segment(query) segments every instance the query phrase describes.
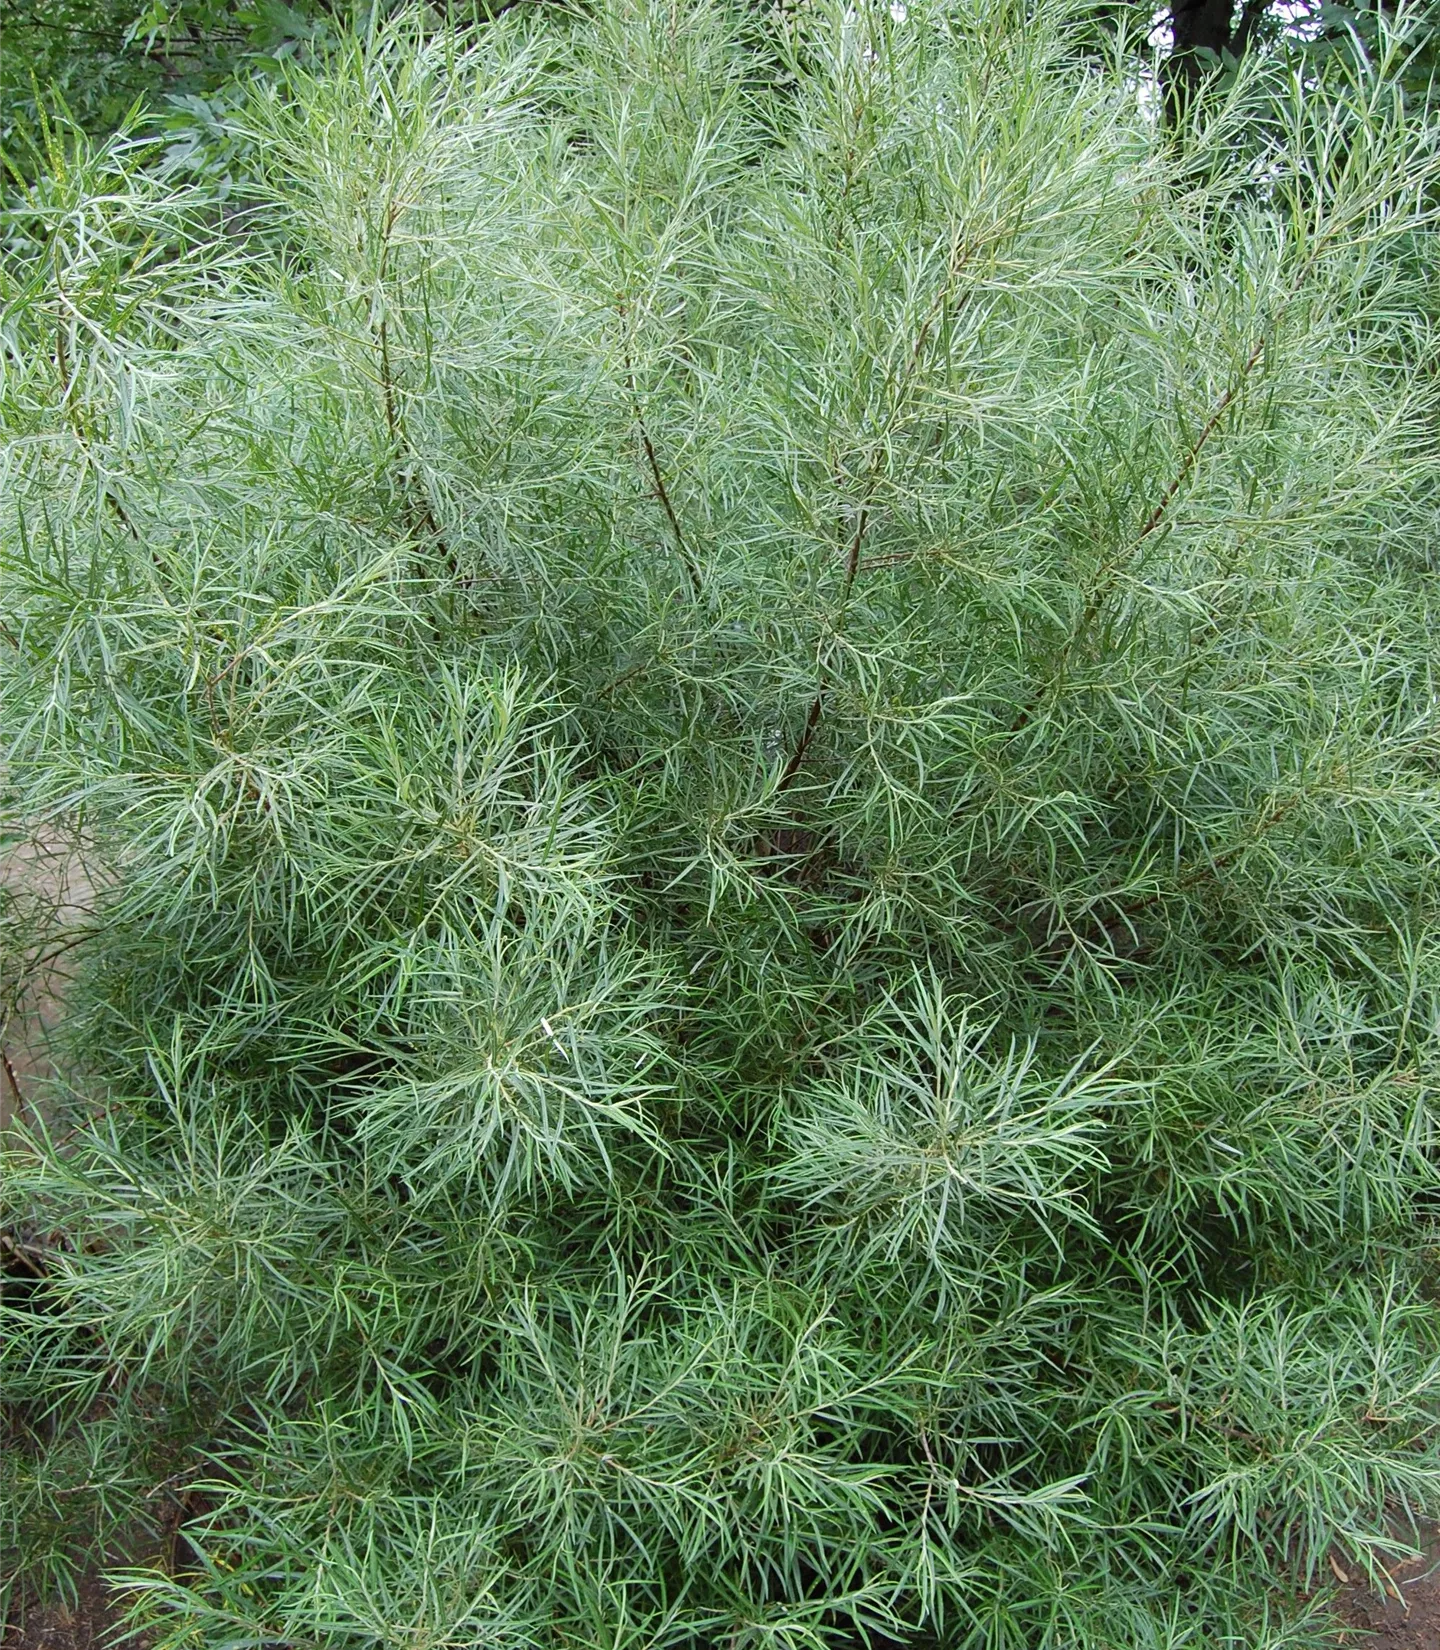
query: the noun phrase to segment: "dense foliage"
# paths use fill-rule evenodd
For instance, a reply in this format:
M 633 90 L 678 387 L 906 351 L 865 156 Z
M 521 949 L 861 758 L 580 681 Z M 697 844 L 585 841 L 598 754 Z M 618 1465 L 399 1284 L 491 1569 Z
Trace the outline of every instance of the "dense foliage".
M 191 1521 L 132 1593 L 159 1646 L 674 1646 L 1297 1647 L 1329 1642 L 1312 1588 L 1440 1510 L 1440 1325 L 1430 1301 L 1440 1032 L 1433 133 L 1408 115 L 1382 39 L 1373 73 L 1338 55 L 1318 85 L 1254 65 L 1175 143 L 1125 69 L 1072 49 L 1066 17 L 985 0 L 755 16 L 720 5 L 614 0 L 589 20 L 506 16 L 476 45 L 399 20 L 258 92 L 240 113 L 252 194 L 218 204 L 131 138 L 71 145 L 8 214 L 0 288 L 3 781 L 15 833 L 84 860 L 95 899 L 78 926 L 20 938 L 81 961 L 68 1015 L 73 1094 L 15 1130 L 4 1160 L 9 1247 L 30 1278 L 4 1305 L 5 1518 L 15 1596 L 52 1593 L 168 1499 Z
M 197 137 L 215 138 L 237 84 L 274 73 L 287 60 L 325 50 L 337 33 L 337 20 L 323 0 L 169 0 L 7 0 L 0 12 L 0 192 L 15 174 L 32 179 L 54 161 L 37 137 L 55 111 L 93 136 L 105 136 L 140 114 L 152 128 L 173 127 L 176 143 L 193 150 Z

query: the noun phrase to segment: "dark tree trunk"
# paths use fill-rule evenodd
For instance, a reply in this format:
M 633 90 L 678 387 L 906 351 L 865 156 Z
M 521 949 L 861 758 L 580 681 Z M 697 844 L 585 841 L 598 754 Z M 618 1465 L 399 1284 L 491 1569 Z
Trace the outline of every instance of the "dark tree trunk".
M 1171 124 L 1177 123 L 1189 107 L 1206 71 L 1206 54 L 1221 54 L 1233 46 L 1234 0 L 1174 0 L 1171 10 L 1172 30 L 1172 51 L 1162 70 L 1166 114 Z

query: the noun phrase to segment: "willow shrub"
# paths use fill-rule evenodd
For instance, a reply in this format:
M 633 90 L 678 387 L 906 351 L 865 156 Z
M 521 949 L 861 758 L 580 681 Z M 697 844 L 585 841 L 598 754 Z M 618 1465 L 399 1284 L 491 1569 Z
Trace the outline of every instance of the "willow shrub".
M 14 830 L 84 856 L 96 903 L 73 934 L 68 1105 L 14 1132 L 6 1161 L 11 1247 L 36 1274 L 6 1308 L 7 1504 L 15 1597 L 63 1593 L 90 1552 L 118 1565 L 159 1646 L 982 1646 L 988 1649 L 1322 1645 L 1331 1568 L 1369 1569 L 1440 1503 L 1440 1328 L 1430 1295 L 1440 1043 L 1435 564 L 1437 355 L 1429 318 L 1437 134 L 1411 128 L 1385 63 L 1307 84 L 1252 69 L 1177 147 L 1124 72 L 1075 45 L 1066 16 L 982 1 L 753 16 L 728 7 L 611 0 L 594 16 L 502 18 L 477 44 L 399 21 L 253 100 L 240 120 L 252 181 L 220 211 L 133 138 L 69 147 L 9 212 L 4 287 L 4 778 Z M 144 1524 L 189 1521 L 150 1565 Z

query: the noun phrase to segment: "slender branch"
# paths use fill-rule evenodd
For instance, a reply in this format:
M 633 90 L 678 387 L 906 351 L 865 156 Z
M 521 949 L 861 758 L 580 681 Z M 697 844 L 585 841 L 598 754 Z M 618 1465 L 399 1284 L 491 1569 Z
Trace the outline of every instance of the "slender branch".
M 595 698 L 606 699 L 624 685 L 640 675 L 654 663 L 654 659 L 648 659 L 628 668 L 619 675 L 595 690 Z
M 1073 652 L 1088 632 L 1113 586 L 1119 570 L 1166 520 L 1172 502 L 1195 469 L 1203 451 L 1264 354 L 1267 337 L 1263 332 L 1251 349 L 1238 374 L 1219 397 L 1134 539 L 1127 544 L 1124 550 L 1105 563 L 1088 594 L 1079 618 L 1065 642 L 1055 666 L 1042 684 L 1020 708 L 1008 731 L 1018 733 L 1028 725 L 1038 705 L 1065 675 Z
M 952 239 L 945 277 L 920 323 L 896 385 L 889 421 L 893 423 L 903 404 L 919 366 L 932 331 L 948 310 L 957 280 L 984 241 L 963 242 L 957 232 Z M 881 480 L 879 460 L 873 460 L 847 549 L 840 608 L 843 615 L 862 565 L 862 550 L 871 521 L 874 498 Z M 813 700 L 800 735 L 777 785 L 783 791 L 794 781 L 824 713 L 825 689 L 823 680 Z M 995 239 L 995 230 L 988 238 Z
M 122 48 L 125 44 L 123 32 L 107 32 L 80 25 L 43 19 L 33 13 L 16 13 L 11 14 L 9 25 L 14 30 L 30 29 L 42 32 L 68 35 L 98 41 L 117 49 Z
M 380 356 L 383 405 L 387 428 L 392 442 L 398 445 L 401 441 L 395 401 L 395 393 L 388 341 L 388 318 L 382 315 L 377 330 L 377 339 Z
M 103 485 L 103 496 L 119 522 L 137 544 L 141 542 L 140 536 L 136 527 L 126 508 L 110 482 L 106 481 Z
M 643 446 L 652 475 L 656 494 L 665 512 L 687 571 L 694 593 L 699 595 L 701 587 L 699 574 L 691 558 L 659 466 L 654 447 L 643 420 L 639 426 Z
M 823 716 L 826 689 L 822 686 L 816 693 L 808 712 L 801 734 L 777 783 L 777 791 L 782 792 L 787 790 L 798 774 L 810 744 Z
M 669 493 L 636 389 L 631 358 L 627 350 L 623 356 L 626 389 L 630 397 L 634 417 L 652 480 L 652 490 L 665 515 L 693 592 L 698 599 L 703 589 L 699 570 L 688 547 Z
M 1228 387 L 1216 403 L 1205 423 L 1187 451 L 1180 467 L 1167 486 L 1140 531 L 1131 548 L 1135 548 L 1160 526 L 1176 494 L 1194 469 L 1201 453 L 1264 353 L 1266 341 L 1263 333 L 1250 352 L 1238 376 Z
M 1300 804 L 1301 798 L 1296 794 L 1273 802 L 1250 827 L 1244 838 L 1215 853 L 1206 861 L 1193 865 L 1166 887 L 1158 887 L 1128 900 L 1111 902 L 1110 908 L 1135 932 L 1133 923 L 1163 901 L 1186 894 L 1208 883 L 1218 882 L 1226 865 L 1283 823 Z
M 1177 878 L 1170 889 L 1156 889 L 1118 908 L 1127 917 L 1139 915 L 1168 897 L 1189 892 L 1199 886 L 1217 880 L 1225 866 L 1281 825 L 1300 806 L 1301 799 L 1297 794 L 1272 803 L 1263 815 L 1253 823 L 1244 839 L 1230 844 Z
M 459 563 L 435 515 L 427 490 L 417 484 L 413 471 L 417 459 L 399 404 L 390 348 L 387 313 L 382 312 L 377 324 L 372 311 L 371 329 L 379 358 L 383 411 L 392 448 L 409 462 L 411 473 L 400 476 L 400 490 L 413 525 L 417 523 L 440 548 L 452 577 L 460 578 Z M 381 253 L 377 274 L 382 287 L 387 278 L 393 231 L 401 209 L 399 200 L 392 197 L 387 207 L 381 231 Z M 463 581 L 467 586 L 472 582 L 467 578 Z
M 842 596 L 847 599 L 861 566 L 861 551 L 870 518 L 869 497 L 858 513 L 857 520 L 848 551 Z M 873 497 L 876 483 L 872 483 L 868 496 Z
M 43 1279 L 47 1274 L 42 1260 L 37 1260 L 34 1252 L 29 1246 L 19 1243 L 7 1233 L 0 1231 L 0 1246 L 15 1262 L 24 1267 L 31 1277 L 37 1280 Z
M 843 616 L 862 564 L 862 550 L 871 517 L 871 503 L 879 482 L 878 465 L 873 467 L 848 545 L 839 614 Z M 824 713 L 826 690 L 823 663 L 820 682 L 800 734 L 777 784 L 778 791 L 786 790 L 797 776 L 807 751 Z
M 28 1102 L 19 1084 L 17 1074 L 6 1050 L 0 1047 L 0 1061 L 3 1065 L 7 1085 L 13 1096 L 14 1104 L 11 1116 L 15 1118 L 28 1109 Z
M 55 360 L 61 386 L 61 402 L 66 418 L 82 451 L 99 472 L 94 456 L 92 440 L 81 412 L 71 395 L 74 383 L 63 323 L 56 321 Z M 140 535 L 113 482 L 104 477 L 101 484 L 103 498 L 124 529 L 138 545 L 141 541 Z M 60 288 L 60 298 L 69 306 L 68 295 Z

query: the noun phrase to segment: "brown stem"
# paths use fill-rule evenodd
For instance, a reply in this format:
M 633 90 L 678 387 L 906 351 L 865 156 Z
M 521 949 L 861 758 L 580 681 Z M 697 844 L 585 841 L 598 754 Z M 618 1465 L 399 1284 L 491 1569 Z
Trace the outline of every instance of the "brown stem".
M 57 368 L 60 378 L 62 399 L 68 399 L 69 391 L 71 386 L 69 356 L 63 324 L 57 321 L 55 354 Z
M 869 497 L 873 497 L 876 483 L 872 482 L 866 501 L 860 509 L 848 550 L 842 597 L 848 597 L 861 565 L 861 550 L 869 523 L 870 513 Z
M 378 323 L 374 322 L 372 308 L 371 331 L 379 356 L 380 378 L 384 416 L 392 448 L 414 466 L 415 454 L 399 403 L 389 344 L 388 315 L 382 312 Z M 452 577 L 460 578 L 459 564 L 436 518 L 427 491 L 417 485 L 414 474 L 402 474 L 400 490 L 413 526 L 417 523 L 440 548 Z M 394 227 L 401 210 L 400 200 L 392 198 L 387 207 L 381 233 L 381 248 L 377 276 L 382 287 L 387 278 Z M 463 581 L 467 586 L 472 582 L 467 578 Z
M 12 1116 L 18 1116 L 27 1109 L 27 1101 L 19 1084 L 17 1075 L 6 1050 L 0 1047 L 0 1064 L 2 1062 L 7 1085 L 13 1097 L 14 1105 Z
M 823 716 L 825 692 L 823 687 L 817 691 L 809 709 L 801 734 L 777 783 L 777 791 L 782 792 L 789 788 L 799 772 L 809 745 Z
M 878 485 L 878 474 L 872 473 L 865 500 L 858 513 L 848 547 L 841 599 L 842 614 L 862 564 L 862 550 L 871 515 L 870 502 Z M 777 784 L 777 790 L 785 791 L 796 777 L 823 715 L 826 693 L 822 668 L 822 682 L 814 697 L 801 732 Z
M 137 544 L 142 541 L 132 519 L 112 485 L 107 482 L 104 489 L 104 498 L 119 522 Z
M 1165 521 L 1172 502 L 1195 469 L 1204 449 L 1265 352 L 1266 337 L 1262 334 L 1250 351 L 1239 373 L 1218 399 L 1134 539 L 1121 552 L 1105 564 L 1087 596 L 1081 615 L 1061 650 L 1058 662 L 1043 684 L 1021 707 L 1009 730 L 1015 734 L 1028 725 L 1039 703 L 1065 674 L 1071 655 L 1090 629 L 1113 586 L 1119 569 Z
M 957 233 L 952 245 L 944 280 L 920 323 L 897 384 L 891 420 L 897 415 L 919 366 L 932 330 L 948 309 L 955 284 L 981 243 L 962 242 Z M 841 597 L 842 614 L 862 567 L 863 546 L 871 520 L 873 502 L 881 479 L 878 461 L 873 461 L 847 550 Z M 825 688 L 822 681 L 807 715 L 804 726 L 778 783 L 778 789 L 784 791 L 795 779 L 824 712 Z
M 377 329 L 377 339 L 380 355 L 383 404 L 387 427 L 392 443 L 399 445 L 401 439 L 395 402 L 394 386 L 388 342 L 388 317 L 382 316 Z
M 1216 403 L 1205 423 L 1188 450 L 1180 467 L 1165 489 L 1135 540 L 1136 547 L 1161 525 L 1170 505 L 1180 488 L 1193 470 L 1203 449 L 1263 355 L 1266 341 L 1263 334 L 1251 350 L 1240 372 Z
M 178 1494 L 169 1482 L 159 1486 L 174 1510 L 164 1518 L 167 1525 L 165 1559 L 166 1568 L 171 1577 L 180 1578 L 193 1567 L 196 1549 L 186 1533 L 186 1528 L 196 1516 L 203 1498 L 192 1484 L 181 1485 Z M 182 1549 L 188 1549 L 189 1559 L 185 1557 Z
M 629 668 L 595 691 L 595 698 L 606 699 L 624 685 L 641 674 L 650 667 L 654 660 L 646 660 Z
M 38 1260 L 29 1248 L 15 1241 L 8 1233 L 0 1232 L 0 1247 L 34 1279 L 39 1280 L 47 1276 L 43 1261 Z
M 652 490 L 665 515 L 694 594 L 698 599 L 702 590 L 701 576 L 688 547 L 668 490 L 648 428 L 635 384 L 631 359 L 627 351 L 623 356 L 626 388 L 631 400 L 633 413 L 652 480 Z
M 1292 796 L 1271 804 L 1266 812 L 1251 828 L 1246 839 L 1222 849 L 1208 861 L 1195 866 L 1178 878 L 1169 893 L 1184 893 L 1217 877 L 1226 865 L 1281 824 L 1300 804 L 1299 796 Z M 1166 897 L 1167 890 L 1158 889 L 1120 907 L 1122 913 L 1127 917 L 1141 914 Z
M 66 343 L 63 324 L 57 321 L 56 332 L 55 359 L 60 378 L 64 413 L 78 444 L 93 465 L 94 461 L 91 438 L 79 408 L 72 400 L 71 393 L 73 386 L 69 353 Z M 122 526 L 137 544 L 141 542 L 140 536 L 113 483 L 107 479 L 102 484 L 104 500 Z M 62 301 L 68 306 L 68 297 L 62 287 L 58 292 Z
M 1164 899 L 1171 898 L 1218 879 L 1227 864 L 1282 823 L 1299 804 L 1300 797 L 1292 796 L 1273 803 L 1251 828 L 1246 839 L 1235 843 L 1213 855 L 1209 861 L 1193 866 L 1170 885 L 1125 901 L 1113 903 L 1111 907 L 1133 930 L 1133 919 L 1142 917 Z

